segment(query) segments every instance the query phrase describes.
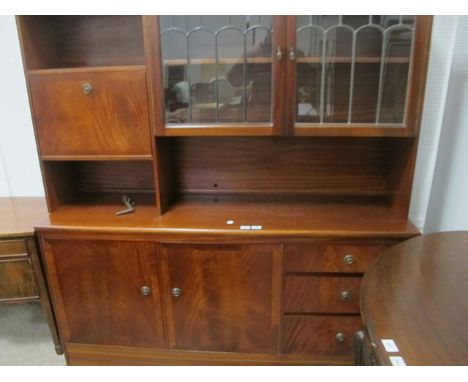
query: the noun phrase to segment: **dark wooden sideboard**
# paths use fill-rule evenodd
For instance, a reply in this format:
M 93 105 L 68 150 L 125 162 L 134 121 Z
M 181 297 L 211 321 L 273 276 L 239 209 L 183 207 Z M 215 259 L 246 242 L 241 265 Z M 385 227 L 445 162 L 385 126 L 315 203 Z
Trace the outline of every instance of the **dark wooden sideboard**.
M 428 16 L 22 16 L 17 19 L 42 171 L 50 215 L 37 227 L 53 303 L 68 364 L 351 364 L 352 335 L 361 327 L 358 302 L 361 277 L 381 250 L 420 233 L 407 218 L 418 138 L 432 19 Z M 135 212 L 116 216 L 125 195 L 134 202 Z
M 50 302 L 49 293 L 45 281 L 34 229 L 34 225 L 44 219 L 47 215 L 47 207 L 44 197 L 0 197 L 0 305 L 31 302 L 40 302 L 47 320 L 57 354 L 63 354 L 57 331 L 55 319 Z

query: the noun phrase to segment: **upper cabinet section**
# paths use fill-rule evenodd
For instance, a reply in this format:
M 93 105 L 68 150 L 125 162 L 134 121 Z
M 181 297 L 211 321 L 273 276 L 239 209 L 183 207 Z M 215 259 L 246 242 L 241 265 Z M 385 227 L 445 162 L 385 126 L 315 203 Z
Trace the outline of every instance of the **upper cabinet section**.
M 295 56 L 296 76 L 296 92 L 295 123 L 337 123 L 404 124 L 409 68 L 414 38 L 414 16 L 299 16 L 296 20 L 296 42 L 290 53 Z
M 251 134 L 270 135 L 278 132 L 281 127 L 280 119 L 282 112 L 275 107 L 278 103 L 274 93 L 282 87 L 281 63 L 282 53 L 280 45 L 283 37 L 283 17 L 264 16 L 161 16 L 149 35 L 151 39 L 159 38 L 159 59 L 155 66 L 155 81 L 157 98 L 163 107 L 155 105 L 164 116 L 156 127 L 157 134 L 164 135 L 222 134 L 247 135 Z
M 403 135 L 415 129 L 415 121 L 409 120 L 408 113 L 418 107 L 415 99 L 411 100 L 409 94 L 419 86 L 418 79 L 414 74 L 416 59 L 419 65 L 417 69 L 424 71 L 426 56 L 423 62 L 420 49 L 423 42 L 416 28 L 424 28 L 428 21 L 414 16 L 335 16 L 328 16 L 300 16 L 288 18 L 289 71 L 287 79 L 293 92 L 290 96 L 294 103 L 290 108 L 289 123 L 295 134 L 320 134 L 319 129 L 327 133 L 327 129 L 333 128 L 336 133 L 340 129 L 345 133 L 347 128 L 356 133 L 356 128 L 369 132 L 373 128 L 376 135 L 387 132 L 391 129 Z
M 274 135 L 413 136 L 417 131 L 422 102 L 431 26 L 431 16 L 319 16 L 296 16 L 165 16 L 145 18 L 145 35 L 152 76 L 149 86 L 153 88 L 154 123 L 156 135 Z
M 142 16 L 21 16 L 17 19 L 23 54 L 24 65 L 29 88 L 30 101 L 40 154 L 43 160 L 152 160 L 151 143 L 150 114 L 148 103 Z

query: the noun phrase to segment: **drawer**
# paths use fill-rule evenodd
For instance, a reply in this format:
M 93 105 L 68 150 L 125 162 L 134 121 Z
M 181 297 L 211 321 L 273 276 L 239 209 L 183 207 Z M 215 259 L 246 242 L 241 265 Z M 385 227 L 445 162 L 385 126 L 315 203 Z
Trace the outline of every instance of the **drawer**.
M 22 298 L 39 298 L 36 286 L 33 271 L 29 258 L 8 260 L 0 258 L 0 302 Z
M 340 273 L 344 272 L 351 273 L 364 273 L 380 253 L 387 248 L 396 243 L 376 244 L 369 245 L 361 244 L 357 245 L 353 244 L 297 244 L 285 246 L 286 260 L 286 268 L 287 272 L 335 272 Z
M 42 156 L 79 155 L 151 155 L 151 139 L 149 121 L 145 70 L 130 68 L 128 69 L 107 69 L 79 71 L 49 71 L 29 74 L 30 90 L 38 138 Z
M 287 276 L 285 290 L 285 312 L 290 313 L 360 313 L 359 305 L 361 277 L 351 277 L 345 276 L 341 277 L 327 276 L 304 276 Z
M 283 327 L 281 341 L 281 345 L 282 353 L 288 354 L 307 355 L 349 355 L 350 359 L 352 358 L 352 347 L 354 334 L 362 327 L 360 316 L 335 317 L 321 316 L 309 316 L 305 317 L 285 316 L 283 322 Z
M 24 240 L 7 240 L 3 241 L 0 241 L 0 260 L 5 257 L 14 256 L 27 256 L 28 253 L 27 250 L 26 244 Z

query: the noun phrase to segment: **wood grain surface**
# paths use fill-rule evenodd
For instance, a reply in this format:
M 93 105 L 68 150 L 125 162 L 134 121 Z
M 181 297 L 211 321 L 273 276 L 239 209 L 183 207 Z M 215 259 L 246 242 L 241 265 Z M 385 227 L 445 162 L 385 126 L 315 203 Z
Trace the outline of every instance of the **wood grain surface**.
M 402 243 L 384 252 L 364 276 L 361 297 L 361 309 L 363 320 L 372 341 L 376 344 L 375 353 L 380 364 L 389 365 L 389 355 L 402 356 L 407 365 L 468 365 L 468 329 L 466 322 L 468 311 L 468 279 L 465 272 L 468 268 L 468 232 L 447 232 L 421 236 Z M 400 352 L 389 354 L 384 349 L 380 339 L 393 339 Z

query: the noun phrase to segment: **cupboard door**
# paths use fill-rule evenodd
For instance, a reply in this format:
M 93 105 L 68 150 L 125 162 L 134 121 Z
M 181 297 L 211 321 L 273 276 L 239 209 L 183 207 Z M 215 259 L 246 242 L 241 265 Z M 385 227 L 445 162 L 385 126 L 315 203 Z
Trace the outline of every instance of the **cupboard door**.
M 139 242 L 75 240 L 43 240 L 43 245 L 45 261 L 48 273 L 48 277 L 59 325 L 64 342 L 91 344 L 131 346 L 164 347 L 164 343 L 156 261 L 155 245 L 153 243 Z
M 122 156 L 151 157 L 151 145 L 145 70 L 137 67 L 134 69 L 102 69 L 39 71 L 29 75 L 30 90 L 35 122 L 42 157 L 71 156 Z
M 292 103 L 288 115 L 289 123 L 293 125 L 295 135 L 307 134 L 313 132 L 318 133 L 318 128 L 341 128 L 343 134 L 352 127 L 369 128 L 393 128 L 391 134 L 405 134 L 405 128 L 414 129 L 416 120 L 408 120 L 408 112 L 418 108 L 418 98 L 423 96 L 414 92 L 409 98 L 410 91 L 417 86 L 417 81 L 411 82 L 412 70 L 422 70 L 428 55 L 420 45 L 429 41 L 429 31 L 423 36 L 417 33 L 417 28 L 423 29 L 430 25 L 428 18 L 412 16 L 356 16 L 322 15 L 304 16 L 288 17 L 288 84 Z M 417 66 L 413 64 L 416 58 L 420 60 Z M 369 131 L 363 130 L 363 134 L 369 134 Z
M 281 247 L 272 245 L 168 245 L 161 245 L 163 280 L 163 293 L 165 299 L 170 346 L 176 349 L 237 352 L 272 353 L 277 352 L 281 285 Z
M 157 135 L 217 135 L 264 135 L 278 133 L 281 127 L 282 111 L 281 102 L 284 72 L 283 31 L 284 18 L 265 15 L 257 16 L 227 15 L 189 16 L 167 16 L 159 16 L 157 29 L 149 33 L 158 35 L 160 43 L 157 67 L 153 70 L 155 91 L 161 94 L 159 111 L 164 117 L 156 128 Z

